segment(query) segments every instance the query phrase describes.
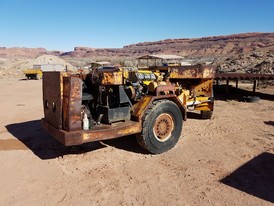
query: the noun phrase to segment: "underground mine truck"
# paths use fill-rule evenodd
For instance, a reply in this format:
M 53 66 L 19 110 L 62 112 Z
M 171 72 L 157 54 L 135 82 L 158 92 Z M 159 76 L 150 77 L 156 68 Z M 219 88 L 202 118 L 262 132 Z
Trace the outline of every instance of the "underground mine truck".
M 175 146 L 182 132 L 183 120 L 186 120 L 186 112 L 190 110 L 200 110 L 202 118 L 210 118 L 212 113 L 214 104 L 213 95 L 213 82 L 215 71 L 214 67 L 199 65 L 193 66 L 167 66 L 151 67 L 141 70 L 124 68 L 110 67 L 95 69 L 86 74 L 76 74 L 61 72 L 44 72 L 43 77 L 43 91 L 44 117 L 42 121 L 44 129 L 63 144 L 67 146 L 78 145 L 88 142 L 104 140 L 135 134 L 140 145 L 151 153 L 158 154 L 167 151 Z

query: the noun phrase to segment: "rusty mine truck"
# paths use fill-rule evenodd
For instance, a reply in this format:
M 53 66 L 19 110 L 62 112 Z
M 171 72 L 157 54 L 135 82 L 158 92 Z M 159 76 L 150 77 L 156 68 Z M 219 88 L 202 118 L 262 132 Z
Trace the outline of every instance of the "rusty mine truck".
M 187 118 L 186 111 L 193 110 L 200 111 L 202 118 L 210 118 L 212 114 L 214 105 L 213 90 L 213 82 L 215 71 L 214 66 L 199 65 L 185 66 L 176 65 L 152 66 L 139 69 L 130 68 L 108 67 L 97 69 L 93 69 L 87 73 L 48 72 L 44 72 L 43 77 L 43 96 L 44 118 L 42 118 L 42 125 L 45 130 L 64 145 L 69 146 L 78 145 L 89 142 L 111 139 L 135 134 L 140 145 L 146 150 L 154 154 L 159 154 L 167 151 L 174 147 L 181 135 L 183 123 Z

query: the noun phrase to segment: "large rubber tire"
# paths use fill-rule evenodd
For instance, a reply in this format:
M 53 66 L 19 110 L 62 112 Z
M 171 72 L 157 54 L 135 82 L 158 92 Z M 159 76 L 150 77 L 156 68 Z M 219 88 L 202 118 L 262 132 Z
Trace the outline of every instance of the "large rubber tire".
M 244 96 L 243 98 L 244 102 L 248 102 L 253 103 L 258 102 L 260 99 L 260 97 L 256 96 Z
M 173 102 L 168 100 L 159 100 L 153 102 L 153 106 L 146 111 L 142 119 L 142 128 L 143 128 L 141 133 L 137 135 L 137 139 L 140 145 L 145 149 L 151 153 L 155 154 L 159 154 L 167 151 L 174 147 L 178 141 L 181 135 L 183 123 L 182 118 L 182 114 L 180 110 L 177 105 Z
M 40 79 L 40 75 L 38 74 L 36 74 L 35 77 L 36 80 L 39 80 Z

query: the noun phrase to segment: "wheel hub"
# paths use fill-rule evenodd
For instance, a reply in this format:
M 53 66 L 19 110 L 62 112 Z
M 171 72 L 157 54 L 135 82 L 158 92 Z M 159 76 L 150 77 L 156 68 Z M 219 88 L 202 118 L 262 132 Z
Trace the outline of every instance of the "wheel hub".
M 153 129 L 154 134 L 157 139 L 162 142 L 167 140 L 169 139 L 174 128 L 174 123 L 173 119 L 171 115 L 165 113 L 158 116 L 155 122 Z

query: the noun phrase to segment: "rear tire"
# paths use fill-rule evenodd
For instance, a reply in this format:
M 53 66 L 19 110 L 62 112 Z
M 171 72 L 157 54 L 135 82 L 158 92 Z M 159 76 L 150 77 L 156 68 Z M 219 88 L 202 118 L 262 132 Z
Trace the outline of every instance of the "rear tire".
M 244 96 L 243 99 L 246 103 L 247 102 L 254 103 L 259 101 L 260 99 L 260 97 L 256 96 Z
M 145 113 L 144 117 L 142 119 L 142 126 L 143 128 L 141 133 L 137 135 L 137 139 L 140 145 L 145 149 L 151 153 L 155 154 L 159 154 L 167 151 L 174 147 L 178 141 L 181 135 L 183 122 L 182 119 L 182 114 L 180 110 L 177 105 L 173 102 L 168 100 L 160 100 L 153 102 L 153 107 L 148 109 Z

